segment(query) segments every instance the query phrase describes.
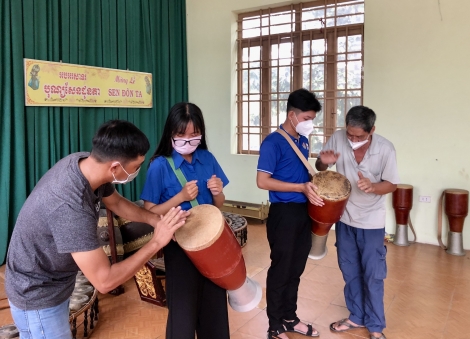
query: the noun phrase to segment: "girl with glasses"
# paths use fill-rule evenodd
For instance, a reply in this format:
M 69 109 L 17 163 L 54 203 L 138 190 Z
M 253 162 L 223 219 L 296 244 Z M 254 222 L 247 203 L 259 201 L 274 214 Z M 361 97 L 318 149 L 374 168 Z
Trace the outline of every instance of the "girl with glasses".
M 172 107 L 166 121 L 162 137 L 156 150 L 151 158 L 146 180 L 141 197 L 145 202 L 144 207 L 152 212 L 163 215 L 173 207 L 180 206 L 184 210 L 189 210 L 194 204 L 196 200 L 198 204 L 211 204 L 221 208 L 225 199 L 223 188 L 229 181 L 214 156 L 208 151 L 203 117 L 200 109 L 192 103 L 179 103 Z M 193 339 L 197 333 L 197 339 L 229 339 L 229 332 L 226 291 L 201 275 L 179 245 L 173 239 L 164 249 L 167 302 L 169 310 L 166 333 L 166 339 Z M 179 168 L 187 181 L 183 188 L 175 174 Z

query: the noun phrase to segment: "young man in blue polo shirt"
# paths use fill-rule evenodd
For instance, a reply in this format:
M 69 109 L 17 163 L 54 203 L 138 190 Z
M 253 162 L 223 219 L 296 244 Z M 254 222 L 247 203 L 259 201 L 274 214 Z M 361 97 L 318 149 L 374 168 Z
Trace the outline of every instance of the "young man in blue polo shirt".
M 319 332 L 314 329 L 312 325 L 301 322 L 296 316 L 297 302 L 297 295 L 300 277 L 304 270 L 311 246 L 311 222 L 307 210 L 307 200 L 316 205 L 323 206 L 323 201 L 314 191 L 315 187 L 311 182 L 306 168 L 286 139 L 280 133 L 274 132 L 265 138 L 260 148 L 260 155 L 257 170 L 257 184 L 259 188 L 269 190 L 269 199 L 271 203 L 267 223 L 267 236 L 271 251 L 271 265 L 268 271 L 266 292 L 267 298 L 267 313 L 269 321 L 268 339 L 289 339 L 284 332 L 295 332 L 314 337 L 319 336 Z M 290 93 L 287 104 L 287 114 L 285 122 L 280 126 L 289 136 L 305 158 L 309 156 L 309 134 L 313 132 L 313 120 L 321 109 L 321 105 L 314 94 L 304 89 L 300 89 Z

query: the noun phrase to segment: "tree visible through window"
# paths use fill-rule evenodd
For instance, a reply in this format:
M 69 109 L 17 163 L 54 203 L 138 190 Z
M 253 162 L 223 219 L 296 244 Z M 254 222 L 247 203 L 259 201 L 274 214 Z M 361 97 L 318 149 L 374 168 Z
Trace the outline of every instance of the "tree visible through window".
M 315 93 L 324 108 L 314 121 L 316 127 L 310 138 L 311 156 L 316 156 L 327 139 L 338 129 L 345 128 L 345 113 L 353 106 L 362 104 L 363 71 L 364 0 L 320 0 L 315 1 L 239 14 L 238 21 L 238 58 L 237 67 L 238 79 L 237 98 L 238 120 L 237 130 L 238 140 L 238 153 L 258 154 L 260 145 L 265 136 L 277 129 L 286 117 L 286 106 L 289 93 L 298 88 L 305 88 Z

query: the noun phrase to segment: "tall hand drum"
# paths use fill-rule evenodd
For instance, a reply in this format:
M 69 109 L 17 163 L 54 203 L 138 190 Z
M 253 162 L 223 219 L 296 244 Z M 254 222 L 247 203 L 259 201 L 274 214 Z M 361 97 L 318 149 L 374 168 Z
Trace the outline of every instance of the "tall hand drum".
M 468 201 L 469 191 L 461 189 L 446 189 L 442 194 L 440 198 L 438 216 L 438 240 L 441 247 L 445 249 L 447 253 L 459 256 L 464 256 L 465 252 L 463 248 L 463 244 L 462 233 L 465 219 L 468 214 Z M 441 239 L 442 225 L 442 211 L 443 199 L 445 202 L 445 212 L 447 216 L 449 224 L 448 241 L 448 247 L 444 246 Z
M 351 185 L 348 179 L 339 173 L 331 171 L 324 171 L 316 173 L 313 177 L 312 182 L 317 188 L 316 192 L 324 201 L 324 206 L 318 206 L 308 203 L 308 213 L 312 221 L 312 246 L 309 254 L 309 258 L 317 260 L 322 259 L 327 253 L 327 249 L 326 244 L 328 233 L 333 224 L 339 221 L 344 211 L 351 192 Z
M 240 245 L 219 209 L 212 205 L 203 204 L 192 208 L 185 224 L 175 232 L 175 237 L 178 243 L 185 252 L 201 274 L 222 288 L 227 290 L 229 304 L 235 311 L 244 312 L 250 311 L 258 305 L 261 299 L 262 292 L 258 283 L 247 277 L 245 264 Z
M 411 244 L 408 240 L 408 224 L 412 225 L 410 218 L 410 210 L 412 209 L 413 199 L 413 186 L 405 184 L 398 184 L 396 190 L 392 193 L 393 207 L 395 212 L 396 224 L 396 230 L 394 239 L 393 244 L 400 246 L 408 246 Z M 415 238 L 414 243 L 416 240 L 416 234 Z M 413 233 L 414 233 L 413 227 L 412 229 Z

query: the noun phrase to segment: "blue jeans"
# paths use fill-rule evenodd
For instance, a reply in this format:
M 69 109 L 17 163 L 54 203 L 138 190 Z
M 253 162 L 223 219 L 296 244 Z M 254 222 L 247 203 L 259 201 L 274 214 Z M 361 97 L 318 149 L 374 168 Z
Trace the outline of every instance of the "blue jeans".
M 384 244 L 385 229 L 361 229 L 350 226 L 341 222 L 337 222 L 335 227 L 336 235 L 336 244 L 338 256 L 338 261 L 345 283 L 344 294 L 347 307 L 350 312 L 349 319 L 359 325 L 363 325 L 371 332 L 381 332 L 386 326 L 383 301 L 384 295 L 384 279 L 386 278 L 387 268 L 385 259 L 387 250 Z
M 23 310 L 16 307 L 10 301 L 10 310 L 16 326 L 20 334 L 20 339 L 72 339 L 69 321 L 69 299 L 57 306 L 49 308 L 36 310 Z

